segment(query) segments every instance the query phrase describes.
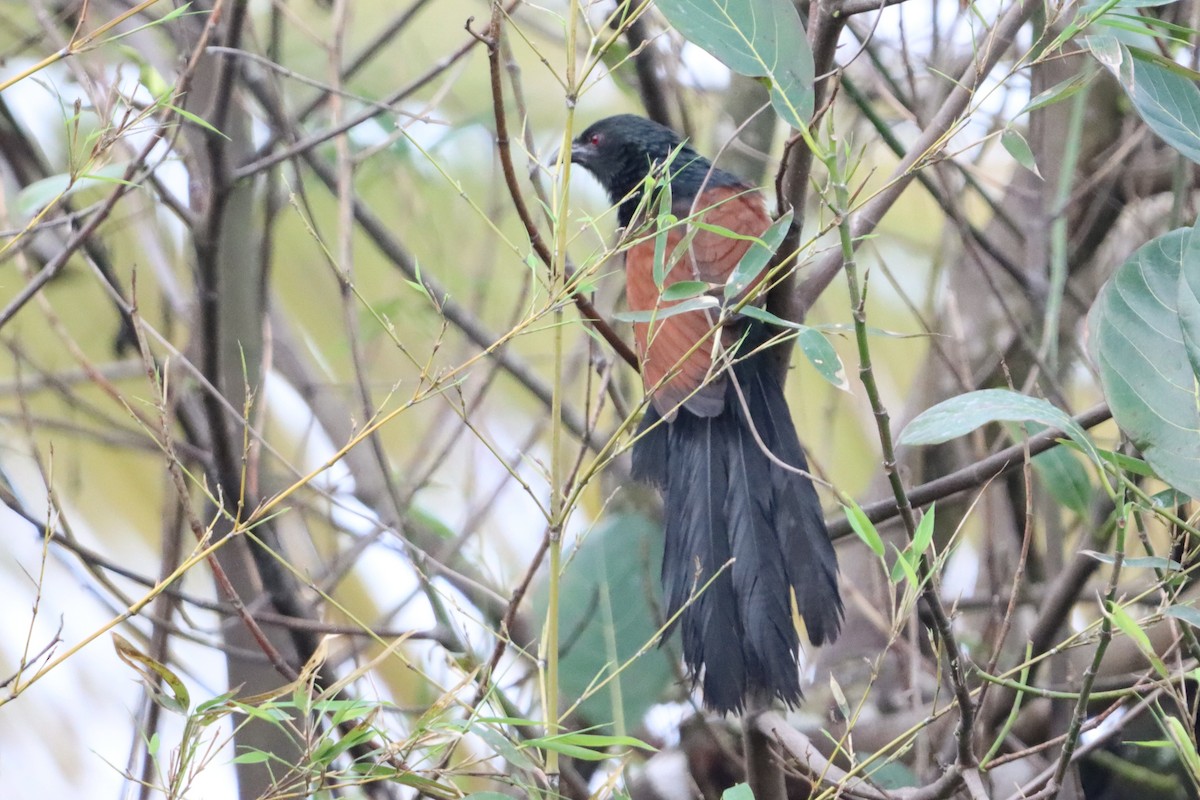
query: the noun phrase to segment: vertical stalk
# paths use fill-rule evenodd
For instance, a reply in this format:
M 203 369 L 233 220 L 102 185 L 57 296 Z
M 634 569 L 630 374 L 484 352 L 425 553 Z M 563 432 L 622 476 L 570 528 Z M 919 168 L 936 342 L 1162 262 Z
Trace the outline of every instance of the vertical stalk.
M 913 539 L 916 527 L 913 509 L 898 470 L 889 414 L 882 402 L 874 376 L 865 309 L 866 291 L 859 281 L 850 216 L 851 197 L 841 156 L 845 149 L 835 140 L 823 161 L 829 174 L 833 193 L 833 209 L 837 216 L 841 253 L 848 285 L 859 361 L 859 376 L 868 397 L 876 423 L 886 473 L 909 540 Z M 958 746 L 958 766 L 964 769 L 976 766 L 971 742 L 974 720 L 974 706 L 966 680 L 959 648 L 948 616 L 941 603 L 932 568 L 925 554 L 921 552 L 918 570 L 922 596 L 934 622 L 934 627 L 946 658 L 950 681 L 959 707 L 959 725 L 956 735 Z
M 555 216 L 555 237 L 550 286 L 550 300 L 554 305 L 552 326 L 554 359 L 551 410 L 551 435 L 549 559 L 549 585 L 544 657 L 545 661 L 544 712 L 547 736 L 558 733 L 559 662 L 559 612 L 562 534 L 569 508 L 565 502 L 565 480 L 567 465 L 561 451 L 562 437 L 562 407 L 564 348 L 563 306 L 560 301 L 566 289 L 567 253 L 567 217 L 569 193 L 570 158 L 574 113 L 577 96 L 576 45 L 579 11 L 578 0 L 570 0 L 568 7 L 565 75 L 566 97 L 566 116 L 559 158 L 561 165 Z M 559 757 L 555 750 L 549 748 L 546 752 L 546 768 L 551 794 L 557 794 L 559 782 Z
M 1068 270 L 1068 229 L 1067 208 L 1081 151 L 1084 118 L 1087 110 L 1086 100 L 1090 93 L 1086 90 L 1076 94 L 1072 103 L 1053 203 L 1050 242 L 1050 276 L 1043 328 L 1043 336 L 1039 356 L 1050 370 L 1056 369 L 1058 361 L 1058 333 L 1062 303 Z
M 1078 744 L 1090 697 L 1101 663 L 1112 636 L 1113 618 L 1113 609 L 1117 602 L 1117 593 L 1125 552 L 1128 513 L 1123 500 L 1118 507 L 1118 516 L 1116 520 L 1116 544 L 1112 569 L 1104 601 L 1104 614 L 1101 624 L 1098 642 L 1092 660 L 1084 674 L 1080 691 L 1054 774 L 1045 791 L 1038 794 L 1052 800 L 1057 798 L 1063 787 L 1067 772 Z

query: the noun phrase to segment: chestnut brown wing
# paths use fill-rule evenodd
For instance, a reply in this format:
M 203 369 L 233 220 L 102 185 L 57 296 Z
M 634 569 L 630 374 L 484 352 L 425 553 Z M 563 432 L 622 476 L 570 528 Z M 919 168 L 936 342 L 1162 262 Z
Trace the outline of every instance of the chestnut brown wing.
M 669 420 L 681 404 L 695 415 L 707 417 L 719 414 L 724 404 L 724 376 L 712 373 L 716 311 L 694 310 L 634 324 L 635 341 L 641 361 L 644 385 L 660 415 Z M 712 231 L 699 229 L 665 276 L 660 289 L 654 279 L 654 241 L 652 237 L 631 247 L 626 254 L 627 302 L 631 310 L 643 312 L 668 309 L 679 301 L 661 301 L 661 290 L 682 280 L 702 280 L 721 287 L 752 243 Z M 706 191 L 700 203 L 677 201 L 675 212 L 681 219 L 694 214 L 704 222 L 746 236 L 760 237 L 771 224 L 760 194 L 742 189 L 722 187 Z M 669 260 L 686 234 L 682 224 L 669 231 L 665 251 Z

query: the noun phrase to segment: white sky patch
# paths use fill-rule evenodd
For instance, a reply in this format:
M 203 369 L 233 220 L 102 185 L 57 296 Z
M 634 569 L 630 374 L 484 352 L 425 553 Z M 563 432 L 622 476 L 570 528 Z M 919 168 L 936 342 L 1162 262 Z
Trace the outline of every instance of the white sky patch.
M 686 87 L 706 91 L 721 91 L 729 86 L 732 73 L 725 64 L 701 48 L 689 42 L 685 42 L 679 55 L 683 70 L 678 77 L 680 83 Z
M 29 132 L 32 140 L 37 143 L 51 164 L 63 163 L 66 158 L 65 135 L 65 119 L 74 112 L 66 110 L 77 99 L 86 106 L 89 100 L 71 78 L 64 63 L 49 65 L 40 71 L 36 79 L 22 80 L 4 90 L 6 105 L 22 127 Z M 34 65 L 32 60 L 12 57 L 0 71 L 0 79 L 8 79 Z
M 949 558 L 941 580 L 943 596 L 949 599 L 961 597 L 970 597 L 975 594 L 979 579 L 981 554 L 970 541 L 961 540 Z
M 103 634 L 40 679 L 17 701 L 26 708 L 25 715 L 0 715 L 0 784 L 5 787 L 5 799 L 44 798 L 48 786 L 55 786 L 51 796 L 116 797 L 132 788 L 117 771 L 125 766 L 133 742 L 144 692 L 137 675 L 117 658 L 108 632 Z M 97 595 L 93 579 L 79 560 L 65 549 L 51 544 L 44 566 L 38 613 L 30 632 L 35 582 L 43 570 L 43 536 L 17 515 L 0 505 L 0 526 L 12 534 L 0 560 L 0 607 L 10 611 L 0 615 L 0 668 L 6 678 L 21 660 L 28 636 L 30 658 L 52 641 L 61 624 L 61 643 L 48 655 L 51 660 L 107 626 L 123 608 L 115 598 Z M 224 655 L 214 649 L 178 637 L 172 641 L 173 669 L 184 681 L 197 704 L 226 690 Z M 96 536 L 85 515 L 74 512 L 64 492 L 57 498 L 80 543 L 145 576 L 157 575 L 156 553 L 146 549 L 140 537 Z M 46 491 L 40 472 L 26 455 L 9 451 L 3 458 L 3 471 L 26 508 L 32 512 L 46 505 Z M 195 797 L 228 797 L 237 794 L 228 755 L 217 757 L 195 782 Z M 45 739 L 29 735 L 29 717 L 55 721 L 56 736 L 79 744 L 73 751 L 45 747 Z M 171 712 L 163 714 L 160 757 L 165 757 L 179 741 L 184 720 Z M 188 613 L 203 634 L 216 630 L 219 620 L 215 615 L 193 608 Z M 185 591 L 213 598 L 211 580 L 185 580 Z M 144 586 L 115 575 L 111 576 L 134 600 L 150 590 Z M 143 620 L 135 619 L 115 629 L 140 647 L 130 627 L 147 630 Z M 14 779 L 33 774 L 56 776 L 53 782 Z M 228 735 L 227 723 L 212 727 L 212 735 Z M 27 677 L 49 659 L 41 658 L 26 672 Z M 120 519 L 110 518 L 104 525 L 121 525 Z
M 1112 713 L 1099 725 L 1092 729 L 1083 731 L 1080 735 L 1080 743 L 1086 747 L 1099 738 L 1107 736 L 1114 730 L 1119 729 L 1128 713 L 1128 709 L 1123 706 L 1118 708 Z

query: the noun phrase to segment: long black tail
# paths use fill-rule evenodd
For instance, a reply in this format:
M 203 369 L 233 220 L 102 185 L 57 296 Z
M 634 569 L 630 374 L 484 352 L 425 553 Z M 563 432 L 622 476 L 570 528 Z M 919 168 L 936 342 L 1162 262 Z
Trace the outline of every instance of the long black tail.
M 794 706 L 801 698 L 797 659 L 800 642 L 792 606 L 792 596 L 809 638 L 814 645 L 835 639 L 843 618 L 835 553 L 827 533 L 816 492 L 810 480 L 770 460 L 754 433 L 778 460 L 807 472 L 807 463 L 780 386 L 765 351 L 743 359 L 733 368 L 736 381 L 728 379 L 724 408 L 716 417 L 700 417 L 682 408 L 669 424 L 650 408 L 633 451 L 633 477 L 655 484 L 664 495 L 666 528 L 662 578 L 669 616 L 675 614 L 694 594 L 696 598 L 680 617 L 685 662 L 694 678 L 702 676 L 705 705 L 719 712 L 741 711 L 748 697 L 762 693 Z M 734 563 L 712 579 L 731 558 Z

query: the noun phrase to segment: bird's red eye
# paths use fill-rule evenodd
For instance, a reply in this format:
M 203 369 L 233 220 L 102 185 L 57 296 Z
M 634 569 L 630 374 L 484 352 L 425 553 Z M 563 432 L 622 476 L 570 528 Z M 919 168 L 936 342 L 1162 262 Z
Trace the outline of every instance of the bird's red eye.
M 593 133 L 589 139 L 589 144 L 593 146 L 598 146 L 602 143 L 603 139 L 602 134 L 598 133 Z

